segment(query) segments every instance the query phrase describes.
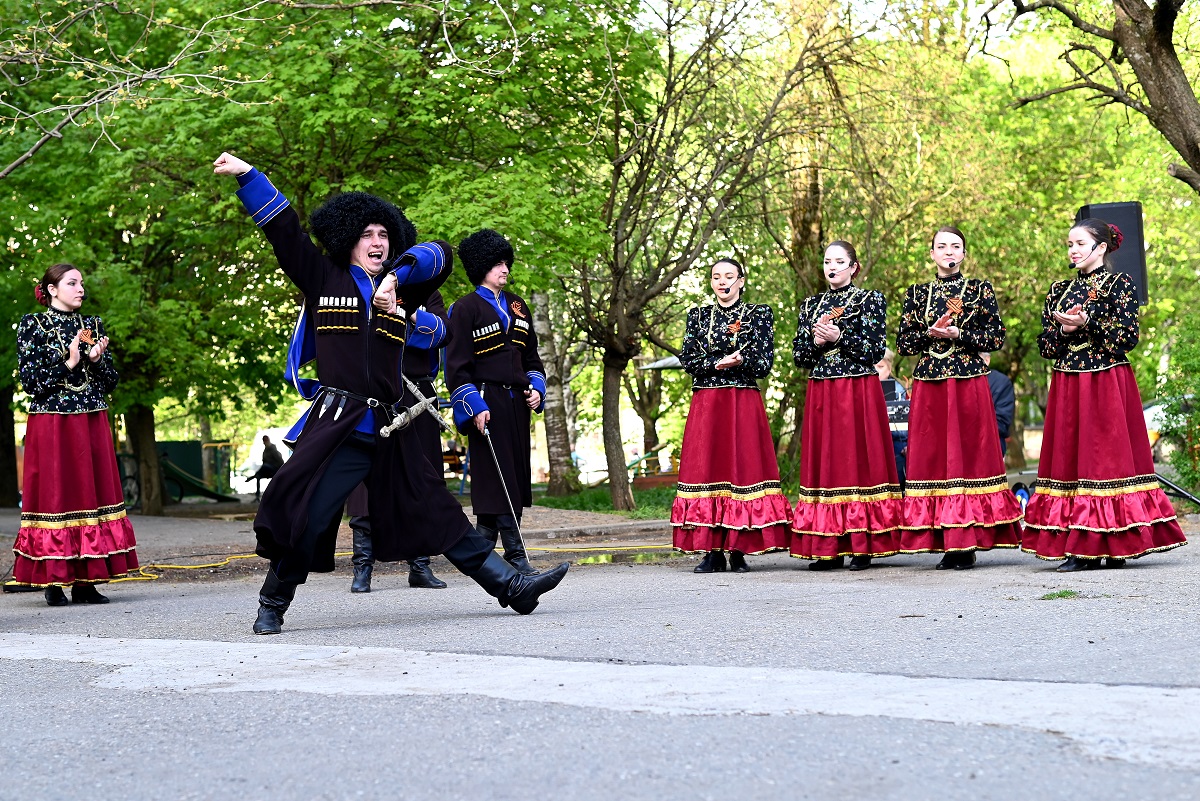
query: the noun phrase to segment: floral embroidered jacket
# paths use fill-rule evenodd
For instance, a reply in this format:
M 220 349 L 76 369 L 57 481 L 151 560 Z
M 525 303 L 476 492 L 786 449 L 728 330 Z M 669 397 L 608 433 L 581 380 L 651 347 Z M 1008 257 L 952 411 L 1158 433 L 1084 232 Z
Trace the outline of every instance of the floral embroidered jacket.
M 811 380 L 877 375 L 873 365 L 883 358 L 886 348 L 886 301 L 878 291 L 860 289 L 850 284 L 843 288 L 827 291 L 805 299 L 800 309 L 797 332 L 792 346 L 795 366 L 810 370 Z M 815 345 L 813 341 L 813 327 L 823 318 L 827 318 L 842 331 L 837 342 Z
M 1045 301 L 1042 317 L 1043 332 L 1037 337 L 1042 357 L 1054 360 L 1053 370 L 1064 372 L 1096 372 L 1129 363 L 1127 355 L 1139 342 L 1138 300 L 1133 282 L 1129 275 L 1098 269 L 1089 274 L 1053 283 Z M 1067 312 L 1079 305 L 1088 315 L 1088 323 L 1070 334 L 1065 334 L 1052 316 L 1053 311 Z
M 1007 332 L 1000 315 L 992 285 L 985 280 L 965 278 L 960 272 L 948 277 L 938 276 L 934 281 L 910 286 L 906 291 L 897 340 L 897 351 L 902 355 L 921 355 L 913 374 L 913 379 L 931 381 L 953 378 L 968 378 L 987 375 L 989 369 L 979 354 L 1002 349 Z M 960 329 L 959 339 L 940 339 L 929 336 L 928 329 L 949 310 L 952 324 Z
M 81 358 L 73 370 L 66 365 L 71 341 L 80 330 L 85 328 L 91 333 L 83 338 L 97 340 L 106 334 L 100 317 L 84 316 L 77 312 L 65 312 L 50 308 L 46 312 L 25 315 L 20 322 L 17 334 L 19 377 L 23 389 L 29 396 L 29 413 L 78 414 L 108 409 L 106 397 L 119 383 L 111 352 L 107 350 L 95 364 L 86 357 L 90 347 L 85 341 L 80 344 Z
M 769 375 L 774 361 L 774 340 L 773 313 L 770 306 L 746 303 L 740 300 L 729 307 L 710 305 L 691 308 L 687 314 L 684 342 L 679 358 L 684 368 L 694 379 L 693 388 L 737 387 L 758 388 L 757 381 Z M 714 367 L 722 358 L 740 350 L 744 362 L 736 368 L 718 370 Z

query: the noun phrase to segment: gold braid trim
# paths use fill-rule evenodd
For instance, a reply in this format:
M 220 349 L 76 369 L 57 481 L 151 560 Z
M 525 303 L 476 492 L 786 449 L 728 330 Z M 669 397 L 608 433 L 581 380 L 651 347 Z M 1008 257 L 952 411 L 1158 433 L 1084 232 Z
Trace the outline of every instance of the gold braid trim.
M 976 479 L 958 478 L 945 480 L 923 481 L 908 481 L 905 488 L 905 494 L 914 497 L 937 497 L 961 495 L 983 495 L 1010 489 L 1006 475 Z
M 1080 479 L 1073 481 L 1063 481 L 1039 478 L 1036 483 L 1036 493 L 1060 497 L 1111 497 L 1159 489 L 1160 486 L 1156 475 L 1140 475 L 1121 479 L 1105 480 Z
M 22 512 L 21 519 L 21 527 L 48 529 L 62 529 L 90 525 L 96 525 L 121 519 L 127 516 L 124 504 L 115 504 L 95 510 L 84 510 L 55 514 L 43 514 L 28 512 Z
M 798 493 L 798 500 L 816 504 L 832 504 L 852 502 L 871 502 L 895 499 L 902 499 L 903 494 L 898 484 L 886 483 L 865 488 L 857 487 L 827 488 L 808 488 L 801 486 Z
M 678 484 L 677 496 L 688 498 L 717 497 L 728 497 L 739 501 L 752 500 L 773 495 L 782 495 L 780 482 L 776 480 L 768 480 L 754 485 L 746 486 L 735 486 L 728 482 L 721 482 L 706 484 L 686 484 L 682 483 Z

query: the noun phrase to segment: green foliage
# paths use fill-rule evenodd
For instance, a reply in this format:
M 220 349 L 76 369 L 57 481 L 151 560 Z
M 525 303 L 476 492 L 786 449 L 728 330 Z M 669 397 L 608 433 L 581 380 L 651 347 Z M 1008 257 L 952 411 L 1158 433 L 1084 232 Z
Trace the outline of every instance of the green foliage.
M 561 509 L 569 509 L 593 512 L 621 514 L 632 519 L 669 519 L 676 492 L 675 487 L 659 487 L 641 490 L 635 489 L 633 493 L 637 509 L 630 511 L 615 511 L 607 486 L 588 488 L 577 494 L 563 497 L 542 497 L 537 500 L 537 505 Z
M 1170 463 L 1178 472 L 1181 484 L 1194 490 L 1200 488 L 1200 405 L 1197 401 L 1200 397 L 1200 322 L 1195 315 L 1184 314 L 1172 329 L 1172 339 L 1169 351 L 1170 366 L 1159 394 L 1164 404 L 1164 424 L 1160 433 L 1168 447 Z

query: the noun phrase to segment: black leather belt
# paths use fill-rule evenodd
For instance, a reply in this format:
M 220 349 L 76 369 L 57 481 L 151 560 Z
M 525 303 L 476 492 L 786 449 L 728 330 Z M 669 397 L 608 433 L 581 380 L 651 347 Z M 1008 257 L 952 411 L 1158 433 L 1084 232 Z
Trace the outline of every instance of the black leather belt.
M 322 417 L 334 403 L 335 398 L 341 398 L 334 415 L 334 420 L 338 419 L 343 411 L 348 399 L 364 403 L 371 409 L 382 411 L 390 421 L 394 417 L 393 405 L 377 399 L 340 389 L 326 386 L 321 389 L 324 400 L 318 413 L 318 417 Z

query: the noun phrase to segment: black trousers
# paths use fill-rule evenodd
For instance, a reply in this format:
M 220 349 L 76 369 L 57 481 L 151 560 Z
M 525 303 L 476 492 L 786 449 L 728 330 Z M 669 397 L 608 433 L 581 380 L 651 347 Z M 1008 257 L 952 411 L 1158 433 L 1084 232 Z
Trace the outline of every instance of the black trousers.
M 272 562 L 272 568 L 280 581 L 286 584 L 302 584 L 306 582 L 318 540 L 341 515 L 349 495 L 369 474 L 375 448 L 374 437 L 355 431 L 334 453 L 324 474 L 313 492 L 309 503 L 307 524 L 301 537 L 290 551 L 282 557 Z

